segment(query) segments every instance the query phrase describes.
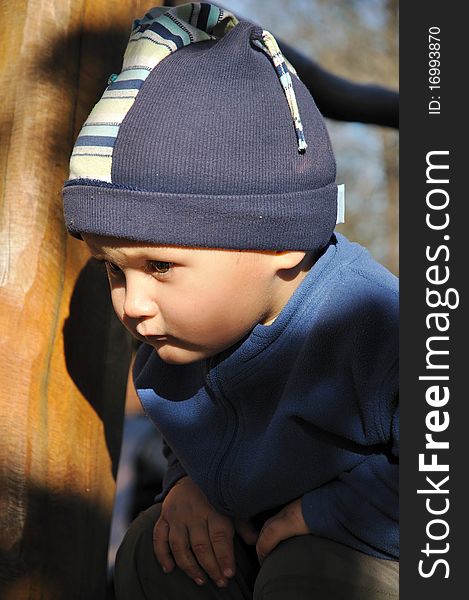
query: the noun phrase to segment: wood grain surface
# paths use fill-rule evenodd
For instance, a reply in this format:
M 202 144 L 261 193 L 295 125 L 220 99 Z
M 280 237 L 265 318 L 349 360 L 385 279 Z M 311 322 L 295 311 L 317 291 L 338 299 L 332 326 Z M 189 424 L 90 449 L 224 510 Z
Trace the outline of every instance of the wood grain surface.
M 106 599 L 107 549 L 121 436 L 127 371 L 131 352 L 130 338 L 112 313 L 105 277 L 100 265 L 90 258 L 83 243 L 65 234 L 60 190 L 68 172 L 68 161 L 74 139 L 89 111 L 102 94 L 110 73 L 119 71 L 132 20 L 159 2 L 95 0 L 4 0 L 0 2 L 0 456 L 0 597 L 4 600 Z

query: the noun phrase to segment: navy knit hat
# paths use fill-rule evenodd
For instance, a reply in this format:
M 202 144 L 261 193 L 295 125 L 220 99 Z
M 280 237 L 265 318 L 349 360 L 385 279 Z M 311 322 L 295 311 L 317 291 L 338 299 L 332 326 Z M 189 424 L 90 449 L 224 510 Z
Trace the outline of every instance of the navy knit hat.
M 70 165 L 70 176 L 63 189 L 65 223 L 70 233 L 76 237 L 85 232 L 165 245 L 238 249 L 314 250 L 327 245 L 337 220 L 337 193 L 335 161 L 325 124 L 309 92 L 282 56 L 272 35 L 252 23 L 238 20 L 230 12 L 206 3 L 193 3 L 172 8 L 158 6 L 134 23 L 120 75 L 111 76 L 108 87 L 86 121 L 75 144 Z

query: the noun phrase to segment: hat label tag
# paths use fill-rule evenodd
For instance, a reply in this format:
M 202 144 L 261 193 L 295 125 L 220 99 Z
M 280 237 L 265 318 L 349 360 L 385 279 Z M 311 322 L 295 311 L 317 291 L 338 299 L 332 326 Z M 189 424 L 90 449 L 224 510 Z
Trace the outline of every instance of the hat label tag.
M 345 223 L 345 184 L 339 184 L 337 187 L 337 213 L 336 224 Z

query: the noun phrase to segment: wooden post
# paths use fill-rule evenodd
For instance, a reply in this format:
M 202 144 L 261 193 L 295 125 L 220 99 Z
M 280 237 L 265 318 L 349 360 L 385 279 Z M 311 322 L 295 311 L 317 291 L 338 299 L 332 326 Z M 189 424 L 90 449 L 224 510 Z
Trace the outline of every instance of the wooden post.
M 0 597 L 4 600 L 62 599 L 103 600 L 106 596 L 106 569 L 108 540 L 121 435 L 127 370 L 131 354 L 130 338 L 112 313 L 104 274 L 100 266 L 89 258 L 84 244 L 67 236 L 63 222 L 60 191 L 68 169 L 68 159 L 75 136 L 94 103 L 99 99 L 110 73 L 119 71 L 132 20 L 159 2 L 96 0 L 1 0 L 0 45 L 0 347 Z

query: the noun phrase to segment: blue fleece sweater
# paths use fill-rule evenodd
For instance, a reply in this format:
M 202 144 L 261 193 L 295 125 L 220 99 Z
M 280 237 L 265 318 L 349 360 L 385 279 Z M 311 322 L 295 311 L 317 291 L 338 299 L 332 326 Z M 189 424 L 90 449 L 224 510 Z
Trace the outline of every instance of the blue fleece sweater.
M 312 533 L 340 542 L 373 556 L 396 559 L 398 553 L 398 279 L 371 258 L 367 250 L 336 233 L 326 251 L 309 272 L 272 325 L 258 325 L 238 344 L 212 359 L 187 365 L 170 365 L 163 363 L 149 345 L 140 347 L 134 367 L 135 385 L 146 412 L 159 428 L 168 445 L 168 467 L 160 502 L 175 482 L 186 473 L 199 485 L 215 508 L 226 514 L 246 518 L 277 508 L 301 497 L 304 517 Z

